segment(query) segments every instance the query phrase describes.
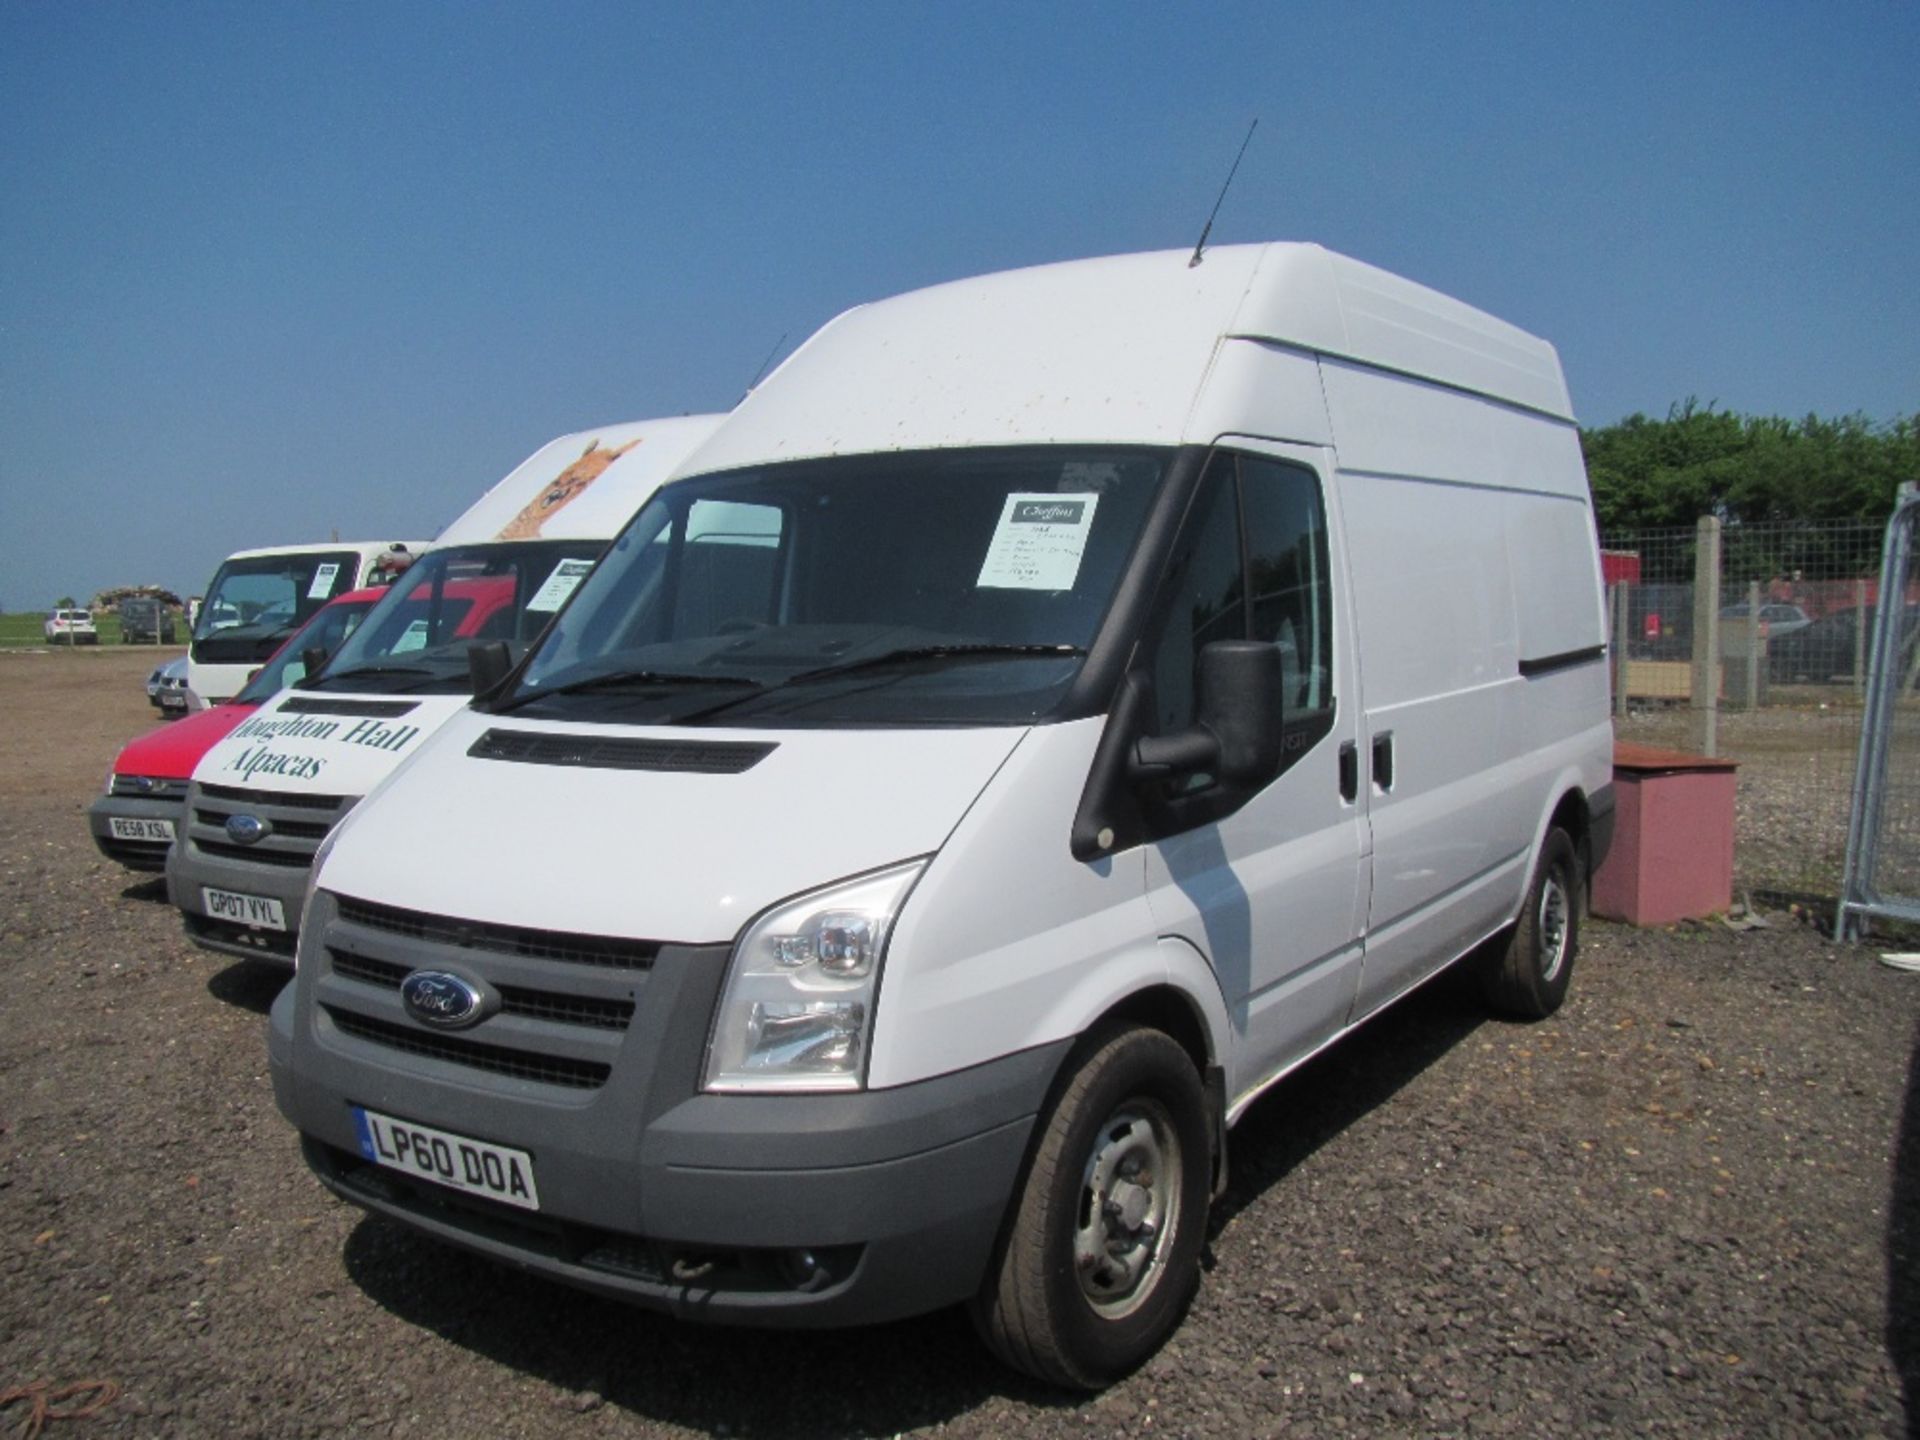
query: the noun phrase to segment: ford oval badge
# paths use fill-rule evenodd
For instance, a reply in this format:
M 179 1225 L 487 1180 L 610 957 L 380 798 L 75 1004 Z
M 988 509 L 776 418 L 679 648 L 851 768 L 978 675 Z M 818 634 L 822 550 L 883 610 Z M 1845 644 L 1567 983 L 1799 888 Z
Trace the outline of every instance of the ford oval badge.
M 409 1014 L 423 1023 L 442 1028 L 461 1028 L 483 1019 L 484 995 L 476 986 L 456 974 L 432 970 L 416 970 L 407 976 L 401 986 L 402 1000 Z
M 253 845 L 270 834 L 272 828 L 270 823 L 256 816 L 242 813 L 229 816 L 225 822 L 224 828 L 229 838 L 238 845 Z

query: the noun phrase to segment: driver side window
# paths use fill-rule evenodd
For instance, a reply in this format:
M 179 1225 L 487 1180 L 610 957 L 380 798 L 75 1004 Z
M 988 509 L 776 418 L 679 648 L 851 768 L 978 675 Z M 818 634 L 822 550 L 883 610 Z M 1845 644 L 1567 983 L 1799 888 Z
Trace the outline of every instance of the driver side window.
M 1151 654 L 1157 734 L 1167 735 L 1191 725 L 1196 717 L 1196 670 L 1200 649 L 1213 640 L 1253 638 L 1280 648 L 1283 710 L 1283 772 L 1329 733 L 1333 724 L 1332 609 L 1327 526 L 1318 477 L 1306 467 L 1221 450 L 1212 457 L 1177 546 L 1160 597 Z

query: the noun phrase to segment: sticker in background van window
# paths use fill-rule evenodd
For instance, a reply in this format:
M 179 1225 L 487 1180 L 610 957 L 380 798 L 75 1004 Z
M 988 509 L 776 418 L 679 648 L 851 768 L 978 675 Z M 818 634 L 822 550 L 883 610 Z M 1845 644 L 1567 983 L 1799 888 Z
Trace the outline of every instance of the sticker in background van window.
M 591 571 L 595 562 L 589 558 L 563 559 L 526 605 L 527 611 L 557 611 L 584 577 Z
M 1077 494 L 1009 494 L 976 583 L 977 587 L 1067 591 L 1075 584 L 1099 496 L 1095 493 Z
M 424 649 L 428 638 L 428 621 L 425 617 L 412 620 L 407 628 L 391 647 L 391 653 L 398 654 Z
M 323 599 L 329 596 L 340 567 L 337 563 L 324 563 L 317 567 L 307 593 L 308 599 Z

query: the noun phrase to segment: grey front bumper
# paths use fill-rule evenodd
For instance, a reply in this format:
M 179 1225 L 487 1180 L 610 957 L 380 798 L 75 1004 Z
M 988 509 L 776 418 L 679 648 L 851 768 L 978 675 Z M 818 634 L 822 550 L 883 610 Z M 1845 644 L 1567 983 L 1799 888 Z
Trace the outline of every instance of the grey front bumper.
M 249 863 L 201 854 L 183 837 L 165 859 L 170 901 L 180 910 L 186 934 L 199 947 L 216 952 L 265 959 L 292 966 L 308 867 Z M 202 887 L 279 900 L 287 928 L 283 931 L 241 924 L 208 914 Z
M 332 972 L 316 929 L 296 977 L 271 1010 L 269 1054 L 277 1105 L 301 1132 L 306 1160 L 335 1194 L 464 1248 L 611 1297 L 696 1320 L 812 1327 L 870 1323 L 941 1308 L 978 1290 L 1022 1168 L 1033 1124 L 1071 1042 L 1062 1041 L 949 1075 L 885 1091 L 800 1095 L 714 1095 L 697 1086 L 712 1006 L 723 976 L 727 947 L 665 947 L 635 992 L 639 1002 L 604 1085 L 585 1093 L 464 1070 L 457 1064 L 348 1033 L 333 1021 L 348 981 Z M 375 1164 L 363 1155 L 354 1106 L 531 1153 L 542 1210 L 522 1212 Z
M 98 796 L 90 805 L 88 811 L 89 830 L 98 849 L 108 859 L 135 871 L 160 872 L 166 868 L 170 842 L 141 839 L 125 839 L 113 835 L 111 822 L 114 818 L 169 822 L 177 839 L 184 812 L 182 797 L 154 798 L 113 795 Z

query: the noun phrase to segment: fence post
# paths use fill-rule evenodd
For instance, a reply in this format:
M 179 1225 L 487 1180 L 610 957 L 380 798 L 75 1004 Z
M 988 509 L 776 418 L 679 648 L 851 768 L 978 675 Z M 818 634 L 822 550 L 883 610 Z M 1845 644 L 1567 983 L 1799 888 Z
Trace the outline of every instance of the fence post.
M 1755 580 L 1749 582 L 1747 593 L 1747 617 L 1745 655 L 1742 671 L 1742 709 L 1750 712 L 1758 709 L 1760 704 L 1760 664 L 1765 645 L 1761 621 L 1760 584 Z
M 1865 686 L 1868 628 L 1866 621 L 1868 582 L 1864 579 L 1855 579 L 1854 584 L 1854 632 L 1853 687 L 1856 693 L 1863 693 Z
M 1703 516 L 1698 523 L 1697 530 L 1692 647 L 1691 708 L 1691 747 L 1702 756 L 1717 756 L 1717 719 L 1720 673 L 1720 652 L 1718 627 L 1721 569 L 1721 523 L 1716 516 Z
M 1619 581 L 1609 587 L 1609 607 L 1613 653 L 1613 704 L 1615 715 L 1623 717 L 1628 713 L 1628 653 L 1629 611 L 1627 582 Z

